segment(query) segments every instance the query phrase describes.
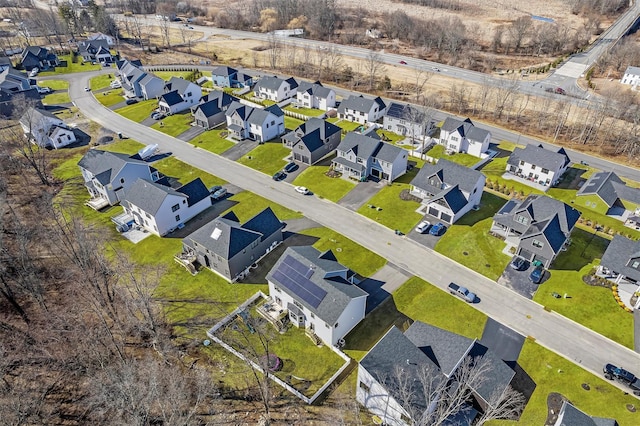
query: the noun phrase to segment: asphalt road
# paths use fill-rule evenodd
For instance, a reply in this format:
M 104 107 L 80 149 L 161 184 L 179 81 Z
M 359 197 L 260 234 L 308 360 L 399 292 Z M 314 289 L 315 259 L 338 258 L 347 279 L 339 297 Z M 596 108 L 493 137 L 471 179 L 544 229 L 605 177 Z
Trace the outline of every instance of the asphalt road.
M 90 73 L 65 76 L 70 82 L 70 96 L 76 106 L 90 119 L 109 129 L 146 144 L 156 143 L 163 152 L 170 152 L 177 158 L 183 161 L 302 214 L 322 225 L 331 228 L 382 256 L 412 274 L 421 277 L 446 291 L 447 284 L 452 281 L 467 286 L 478 295 L 481 301 L 473 306 L 496 320 L 507 325 L 523 335 L 533 337 L 540 344 L 599 376 L 604 363 L 613 362 L 632 369 L 640 364 L 640 355 L 556 313 L 545 311 L 543 307 L 501 286 L 481 275 L 433 251 L 427 249 L 412 240 L 395 235 L 393 231 L 341 206 L 316 197 L 302 196 L 294 191 L 293 186 L 285 182 L 275 182 L 268 176 L 240 164 L 228 160 L 126 119 L 99 104 L 91 94 L 82 89 L 87 86 Z

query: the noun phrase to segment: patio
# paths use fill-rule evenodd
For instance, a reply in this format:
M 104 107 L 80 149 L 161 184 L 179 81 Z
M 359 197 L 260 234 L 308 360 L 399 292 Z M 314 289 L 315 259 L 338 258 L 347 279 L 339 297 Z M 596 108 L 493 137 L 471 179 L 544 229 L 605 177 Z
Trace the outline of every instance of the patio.
M 505 172 L 502 176 L 503 179 L 508 180 L 512 180 L 523 184 L 536 189 L 542 192 L 546 192 L 548 190 L 553 186 L 549 185 L 542 185 L 535 182 L 526 178 L 518 176 L 509 172 Z

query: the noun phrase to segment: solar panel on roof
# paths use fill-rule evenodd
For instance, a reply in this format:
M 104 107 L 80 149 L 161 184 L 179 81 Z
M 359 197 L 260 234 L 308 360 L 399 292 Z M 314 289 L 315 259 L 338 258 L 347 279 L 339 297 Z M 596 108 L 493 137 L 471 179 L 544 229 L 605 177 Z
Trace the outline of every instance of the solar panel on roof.
M 298 270 L 302 270 L 300 265 L 304 266 L 302 263 L 290 256 L 286 256 L 281 263 L 276 271 L 274 272 L 273 277 L 285 287 L 290 290 L 304 301 L 316 309 L 327 294 L 327 292 L 308 279 L 305 275 L 309 269 L 305 268 L 301 274 Z
M 284 260 L 283 263 L 284 263 L 289 266 L 295 271 L 301 275 L 306 276 L 310 268 L 291 256 L 287 256 Z

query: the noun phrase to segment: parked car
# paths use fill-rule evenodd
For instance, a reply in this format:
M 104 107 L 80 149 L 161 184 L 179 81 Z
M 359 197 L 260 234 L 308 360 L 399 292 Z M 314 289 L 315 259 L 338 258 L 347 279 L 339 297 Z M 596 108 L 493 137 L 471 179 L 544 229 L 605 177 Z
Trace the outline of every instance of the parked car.
M 126 105 L 130 105 L 135 104 L 138 102 L 137 99 L 130 98 L 125 101 Z
M 301 194 L 306 195 L 310 193 L 309 189 L 303 186 L 296 186 L 294 190 Z
M 295 163 L 294 162 L 290 162 L 285 166 L 283 170 L 288 173 L 290 173 L 298 169 L 299 166 Z
M 525 269 L 526 261 L 525 259 L 519 256 L 515 256 L 510 263 L 510 267 L 514 269 L 515 270 L 520 270 Z
M 117 88 L 121 88 L 121 82 L 118 80 L 114 80 L 110 83 L 110 87 L 114 89 Z
M 440 72 L 440 69 L 436 67 L 432 67 L 432 70 L 435 72 Z
M 218 200 L 223 198 L 227 193 L 227 189 L 223 187 L 221 187 L 215 191 L 212 195 L 212 197 L 214 200 Z
M 84 91 L 86 92 L 90 92 L 92 90 L 88 87 L 84 87 Z
M 535 284 L 540 284 L 544 276 L 545 270 L 543 266 L 541 265 L 537 265 L 534 269 L 529 276 L 529 280 Z
M 280 181 L 286 178 L 287 174 L 282 171 L 277 171 L 273 176 L 273 180 L 278 181 Z
M 429 228 L 431 226 L 430 222 L 426 221 L 422 221 L 417 225 L 415 229 L 416 231 L 417 232 L 421 234 L 425 233 Z
M 38 72 L 39 74 L 39 69 L 40 68 L 36 67 L 32 69 L 29 75 L 29 77 L 33 77 L 37 76 Z
M 640 380 L 635 375 L 628 371 L 620 367 L 607 363 L 603 368 L 604 377 L 609 380 L 615 380 L 628 386 L 632 391 L 635 396 L 640 396 Z
M 403 60 L 400 60 L 399 63 L 403 65 L 407 65 L 407 62 Z
M 165 115 L 160 112 L 156 111 L 155 111 L 151 113 L 151 118 L 155 120 L 159 120 L 165 117 Z
M 47 94 L 52 92 L 52 89 L 49 87 L 44 87 L 36 86 L 36 89 L 38 93 L 43 94 Z
M 473 303 L 476 299 L 476 295 L 468 290 L 466 287 L 460 286 L 452 282 L 448 285 L 448 289 L 450 293 L 459 297 L 469 303 Z
M 437 224 L 433 225 L 429 231 L 429 234 L 435 236 L 439 236 L 443 235 L 446 231 L 447 230 L 446 226 L 443 223 L 439 222 Z
M 208 189 L 210 194 L 214 194 L 217 191 L 223 187 L 220 185 L 216 185 Z

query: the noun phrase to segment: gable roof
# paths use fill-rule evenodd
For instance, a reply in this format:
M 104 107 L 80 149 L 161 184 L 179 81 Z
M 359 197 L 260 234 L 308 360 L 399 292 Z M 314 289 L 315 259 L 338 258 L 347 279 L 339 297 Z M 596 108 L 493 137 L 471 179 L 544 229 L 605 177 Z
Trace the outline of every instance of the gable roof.
M 508 159 L 507 163 L 511 165 L 519 165 L 519 162 L 522 161 L 543 168 L 550 170 L 556 170 L 570 163 L 568 156 L 562 147 L 556 152 L 555 152 L 545 148 L 541 145 L 536 146 L 532 145 L 528 145 L 524 148 L 515 148 L 513 152 Z
M 621 179 L 613 172 L 606 172 L 602 171 L 593 174 L 576 193 L 577 196 L 586 195 L 597 195 L 606 203 L 608 207 L 612 207 L 618 199 L 626 200 L 640 205 L 640 189 L 636 188 L 628 187 L 625 182 Z
M 630 66 L 629 65 L 625 71 L 625 74 L 629 74 L 637 76 L 640 76 L 640 67 Z
M 573 228 L 579 218 L 581 213 L 567 204 L 549 197 L 541 195 L 530 195 L 525 200 L 521 201 L 513 199 L 509 201 L 494 215 L 493 219 L 495 222 L 515 230 L 523 234 L 534 224 L 538 222 L 542 223 L 551 219 L 556 215 L 558 216 L 558 226 L 563 235 L 567 236 Z M 516 220 L 518 216 L 525 216 L 528 220 L 526 224 Z M 540 231 L 539 227 L 534 230 Z
M 160 101 L 164 102 L 165 103 L 169 106 L 177 105 L 178 104 L 184 101 L 184 100 L 177 90 L 175 90 L 170 92 L 162 94 L 160 97 Z
M 102 51 L 104 53 L 110 53 L 109 49 L 109 45 L 106 39 L 94 39 L 92 40 L 83 41 L 78 44 L 78 50 L 80 54 L 96 54 Z
M 316 315 L 327 324 L 332 326 L 338 319 L 352 299 L 366 297 L 368 293 L 348 281 L 343 277 L 351 275 L 349 269 L 338 262 L 332 252 L 328 251 L 323 253 L 311 246 L 294 246 L 287 249 L 267 275 L 267 279 L 299 302 Z M 304 276 L 299 273 L 289 273 L 288 264 L 304 265 Z M 311 300 L 294 289 L 299 289 L 303 292 L 315 292 Z M 292 288 L 291 281 L 293 281 L 294 291 Z
M 320 82 L 316 82 L 312 83 L 302 81 L 298 84 L 297 91 L 299 93 L 307 93 L 312 96 L 317 96 L 315 97 L 326 99 L 331 93 L 332 89 L 324 87 Z
M 174 195 L 186 199 L 190 207 L 194 204 L 209 196 L 209 193 L 204 184 L 199 178 L 177 189 L 174 189 L 170 187 L 138 178 L 125 194 L 124 200 L 129 203 L 152 215 L 155 215 L 168 195 Z
M 29 107 L 22 116 L 18 122 L 28 128 L 33 127 L 38 127 L 48 122 L 61 122 L 62 120 L 50 112 L 44 109 L 40 108 Z
M 351 94 L 348 98 L 342 101 L 338 108 L 338 113 L 344 113 L 348 109 L 369 113 L 375 104 L 377 104 L 379 108 L 377 109 L 380 111 L 385 109 L 386 105 L 379 96 L 374 99 L 366 98 L 361 95 L 357 96 Z
M 238 70 L 235 69 L 227 66 L 219 66 L 214 68 L 211 72 L 213 76 L 224 76 L 228 77 L 238 73 Z
M 640 241 L 634 241 L 620 235 L 615 235 L 613 239 L 609 244 L 601 259 L 600 265 L 637 281 L 640 281 L 640 270 L 631 267 L 628 264 L 631 258 L 640 257 Z
M 294 146 L 298 143 L 302 143 L 311 153 L 324 146 L 327 139 L 336 133 L 341 132 L 341 128 L 325 120 L 315 117 L 314 117 L 301 124 L 295 131 L 289 133 L 282 138 L 292 142 L 292 146 Z
M 277 91 L 284 83 L 288 83 L 291 89 L 295 89 L 298 85 L 297 81 L 292 77 L 285 80 L 275 76 L 266 76 L 261 78 L 256 85 L 254 90 L 258 90 L 262 88 L 269 90 Z
M 179 77 L 172 76 L 170 80 L 165 84 L 165 91 L 168 92 L 177 91 L 182 96 L 194 83 Z
M 436 164 L 425 163 L 411 182 L 411 185 L 434 194 L 439 194 L 442 190 L 439 186 L 432 186 L 429 181 L 432 176 L 437 176 L 439 180 L 450 186 L 457 185 L 460 190 L 470 194 L 478 183 L 479 180 L 484 180 L 485 178 L 481 172 L 464 166 L 445 159 L 439 159 Z
M 596 417 L 591 416 L 582 411 L 566 400 L 564 400 L 559 413 L 558 418 L 554 426 L 617 426 L 617 423 L 615 419 Z
M 367 159 L 371 158 L 378 148 L 378 145 L 383 142 L 378 140 L 361 134 L 356 132 L 350 132 L 349 131 L 338 146 L 337 150 L 345 152 L 353 151 L 357 157 Z
M 458 131 L 461 135 L 469 140 L 483 142 L 486 138 L 489 134 L 489 131 L 475 126 L 469 118 L 461 121 L 452 117 L 447 117 L 440 129 L 450 132 Z
M 185 195 L 188 197 L 187 201 L 189 207 L 206 198 L 210 195 L 209 191 L 201 179 L 199 177 L 176 189 L 176 191 Z
M 106 151 L 95 149 L 89 149 L 78 163 L 78 166 L 93 174 L 100 183 L 104 185 L 108 184 L 127 164 L 135 164 L 149 166 L 146 162 L 132 158 L 127 154 Z
M 409 122 L 416 123 L 421 123 L 425 120 L 426 116 L 425 112 L 408 104 L 402 104 L 394 102 L 391 102 L 386 112 L 386 116 L 398 119 L 405 120 Z
M 46 60 L 50 55 L 49 51 L 47 48 L 39 46 L 29 46 L 25 48 L 22 53 L 22 57 L 24 58 L 29 55 L 33 55 L 34 56 L 40 60 Z
M 433 202 L 440 199 L 444 200 L 450 209 L 453 213 L 457 213 L 463 209 L 468 203 L 468 197 L 460 190 L 458 184 L 448 188 L 433 197 L 431 200 Z

